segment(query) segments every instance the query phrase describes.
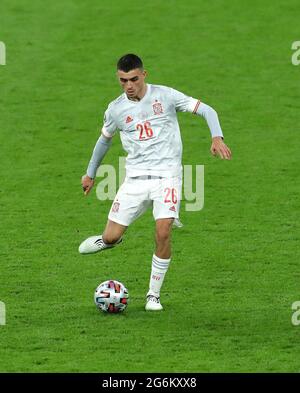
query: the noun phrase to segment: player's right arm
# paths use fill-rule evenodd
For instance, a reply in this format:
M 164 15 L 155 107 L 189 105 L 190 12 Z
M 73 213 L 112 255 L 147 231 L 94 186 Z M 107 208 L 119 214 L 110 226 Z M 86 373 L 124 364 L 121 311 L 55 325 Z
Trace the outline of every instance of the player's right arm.
M 105 113 L 104 118 L 104 124 L 102 128 L 101 134 L 96 143 L 85 175 L 82 176 L 81 182 L 85 196 L 89 193 L 92 188 L 94 184 L 94 179 L 96 175 L 97 170 L 110 147 L 112 143 L 112 138 L 117 128 L 114 121 L 112 112 L 110 106 L 109 106 Z

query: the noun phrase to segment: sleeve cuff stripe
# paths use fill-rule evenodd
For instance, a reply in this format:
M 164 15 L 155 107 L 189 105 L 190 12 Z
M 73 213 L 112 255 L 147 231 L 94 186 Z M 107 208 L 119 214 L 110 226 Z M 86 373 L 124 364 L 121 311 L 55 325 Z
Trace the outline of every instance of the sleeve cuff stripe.
M 193 114 L 196 114 L 198 109 L 201 102 L 202 101 L 198 100 L 195 107 L 193 111 Z

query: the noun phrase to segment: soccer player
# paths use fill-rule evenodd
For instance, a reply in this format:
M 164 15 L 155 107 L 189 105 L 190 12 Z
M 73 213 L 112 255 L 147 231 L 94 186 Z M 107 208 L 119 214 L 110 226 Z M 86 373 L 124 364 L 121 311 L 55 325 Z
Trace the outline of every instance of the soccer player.
M 210 130 L 212 138 L 211 153 L 225 159 L 231 159 L 231 152 L 224 142 L 222 132 L 216 111 L 209 106 L 172 88 L 163 86 L 150 84 L 145 82 L 147 74 L 139 57 L 133 54 L 127 54 L 119 59 L 117 66 L 117 76 L 124 93 L 109 104 L 104 117 L 104 123 L 101 134 L 94 148 L 86 173 L 82 178 L 82 186 L 86 196 L 93 187 L 97 169 L 106 153 L 111 145 L 113 137 L 118 129 L 124 150 L 128 153 L 126 160 L 126 176 L 124 182 L 118 190 L 110 210 L 107 223 L 103 234 L 90 237 L 81 243 L 78 251 L 83 254 L 94 253 L 104 249 L 114 247 L 122 241 L 122 237 L 128 226 L 142 214 L 149 206 L 153 206 L 153 214 L 156 224 L 156 245 L 155 252 L 152 258 L 152 267 L 145 309 L 149 311 L 158 311 L 163 309 L 160 300 L 160 291 L 171 260 L 171 232 L 174 219 L 178 220 L 182 180 L 182 142 L 176 112 L 188 112 L 204 117 Z

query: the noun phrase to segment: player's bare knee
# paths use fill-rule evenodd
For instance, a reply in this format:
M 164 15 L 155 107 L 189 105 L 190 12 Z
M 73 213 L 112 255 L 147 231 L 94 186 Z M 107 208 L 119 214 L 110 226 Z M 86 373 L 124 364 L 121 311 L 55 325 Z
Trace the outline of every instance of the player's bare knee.
M 157 221 L 156 230 L 156 239 L 157 243 L 165 243 L 169 242 L 171 236 L 171 232 L 172 228 L 173 220 L 166 220 Z
M 167 228 L 160 228 L 160 229 L 156 231 L 156 240 L 157 244 L 164 244 L 169 243 L 170 239 L 170 230 Z

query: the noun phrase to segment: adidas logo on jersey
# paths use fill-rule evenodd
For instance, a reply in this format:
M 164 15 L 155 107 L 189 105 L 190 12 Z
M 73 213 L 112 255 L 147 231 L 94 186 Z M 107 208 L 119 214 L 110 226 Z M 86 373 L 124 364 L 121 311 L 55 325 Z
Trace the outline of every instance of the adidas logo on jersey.
M 173 206 L 168 209 L 175 212 L 176 212 L 176 209 L 174 205 Z
M 133 118 L 131 116 L 127 116 L 126 121 L 126 123 L 129 123 L 133 121 Z

